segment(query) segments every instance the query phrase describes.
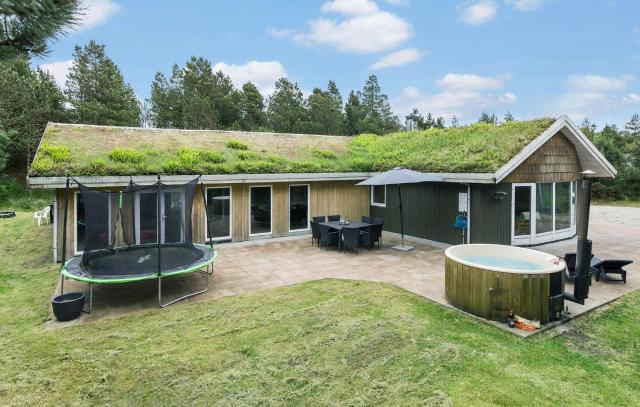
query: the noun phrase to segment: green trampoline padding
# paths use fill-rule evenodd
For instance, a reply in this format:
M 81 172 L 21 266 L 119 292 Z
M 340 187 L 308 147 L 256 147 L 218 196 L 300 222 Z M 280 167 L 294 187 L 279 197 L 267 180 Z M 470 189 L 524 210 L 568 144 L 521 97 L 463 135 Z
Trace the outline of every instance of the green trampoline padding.
M 157 262 L 158 258 L 158 245 L 141 245 L 113 250 L 106 250 L 92 254 L 90 261 L 83 263 L 82 256 L 77 256 L 66 262 L 61 271 L 63 276 L 82 282 L 104 284 L 114 284 L 156 279 L 158 278 Z M 209 246 L 196 244 L 167 244 L 160 247 L 161 265 L 162 263 L 161 277 L 173 276 L 195 272 L 210 265 L 217 256 L 217 251 Z

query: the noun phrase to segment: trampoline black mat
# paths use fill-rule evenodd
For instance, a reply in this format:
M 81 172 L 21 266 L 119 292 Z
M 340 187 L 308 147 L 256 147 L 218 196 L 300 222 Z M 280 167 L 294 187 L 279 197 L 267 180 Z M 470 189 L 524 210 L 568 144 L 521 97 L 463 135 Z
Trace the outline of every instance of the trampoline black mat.
M 82 281 L 98 283 L 122 283 L 157 278 L 158 272 L 158 247 L 154 244 L 144 246 L 134 246 L 119 250 L 93 253 L 90 260 L 86 264 L 82 262 L 82 256 L 77 256 L 70 260 L 63 268 L 62 273 L 67 277 Z M 161 275 L 166 276 L 192 272 L 202 269 L 214 260 L 216 253 L 211 247 L 202 245 L 162 245 L 160 249 Z

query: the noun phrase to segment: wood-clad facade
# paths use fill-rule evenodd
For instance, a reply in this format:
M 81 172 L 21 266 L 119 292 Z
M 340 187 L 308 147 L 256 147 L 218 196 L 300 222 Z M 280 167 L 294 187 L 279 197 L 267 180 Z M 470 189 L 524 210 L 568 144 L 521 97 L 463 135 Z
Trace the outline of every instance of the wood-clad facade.
M 205 190 L 212 188 L 231 188 L 231 239 L 223 239 L 223 241 L 244 241 L 254 239 L 310 233 L 309 229 L 290 232 L 289 225 L 289 193 L 291 185 L 308 185 L 308 216 L 329 215 L 338 214 L 346 218 L 355 219 L 369 215 L 369 188 L 356 186 L 357 181 L 312 181 L 304 182 L 254 183 L 236 184 L 204 184 Z M 250 187 L 267 187 L 271 187 L 271 233 L 258 236 L 251 236 L 250 225 Z M 69 195 L 67 222 L 67 249 L 66 258 L 68 259 L 79 253 L 76 237 L 77 212 L 77 189 L 71 189 Z M 192 217 L 193 242 L 205 242 L 206 231 L 205 213 L 201 187 L 198 186 L 194 197 Z M 61 259 L 65 201 L 65 189 L 56 189 L 56 236 L 57 258 Z M 112 214 L 117 210 L 115 202 L 112 202 Z M 115 216 L 111 216 L 111 223 L 115 222 Z
M 507 183 L 542 182 L 553 182 L 572 181 L 577 180 L 582 170 L 580 166 L 580 162 L 574 145 L 562 133 L 557 133 L 532 155 L 528 158 L 502 181 Z

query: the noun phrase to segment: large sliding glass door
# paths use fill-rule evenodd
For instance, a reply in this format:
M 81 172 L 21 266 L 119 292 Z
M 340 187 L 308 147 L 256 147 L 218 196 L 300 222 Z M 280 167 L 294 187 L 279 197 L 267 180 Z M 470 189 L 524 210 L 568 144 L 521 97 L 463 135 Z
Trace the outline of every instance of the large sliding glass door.
M 298 231 L 305 231 L 309 229 L 309 185 L 289 185 L 289 232 Z
M 231 187 L 216 187 L 206 189 L 207 209 L 207 218 L 209 222 L 209 228 L 212 236 L 209 236 L 209 230 L 205 230 L 208 239 L 213 239 L 214 241 L 225 240 L 232 240 L 231 232 L 232 228 L 231 224 L 232 220 L 231 211 Z
M 575 234 L 575 182 L 552 182 L 550 183 L 520 183 L 512 185 L 512 244 L 519 245 L 536 244 L 569 237 Z
M 250 210 L 250 235 L 254 236 L 272 234 L 271 221 L 272 217 L 271 208 L 272 208 L 271 201 L 271 186 L 251 186 L 249 190 Z

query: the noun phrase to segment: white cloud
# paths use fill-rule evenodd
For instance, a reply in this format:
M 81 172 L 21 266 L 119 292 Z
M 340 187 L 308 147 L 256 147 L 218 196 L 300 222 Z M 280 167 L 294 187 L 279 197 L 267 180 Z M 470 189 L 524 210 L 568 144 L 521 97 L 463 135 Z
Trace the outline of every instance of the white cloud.
M 423 54 L 419 49 L 415 48 L 407 48 L 389 54 L 384 56 L 375 62 L 369 67 L 372 69 L 382 69 L 392 67 L 396 67 L 419 61 L 422 58 Z
M 459 15 L 459 20 L 466 24 L 475 25 L 483 24 L 495 18 L 497 11 L 497 3 L 493 0 L 480 0 L 478 1 L 469 1 L 459 4 L 456 8 Z
M 270 35 L 275 38 L 286 38 L 291 36 L 296 32 L 292 29 L 288 28 L 279 29 L 274 27 L 270 27 L 266 29 L 266 32 Z
M 275 83 L 279 78 L 286 77 L 287 74 L 282 64 L 278 61 L 259 61 L 253 60 L 241 65 L 228 64 L 223 62 L 215 64 L 213 67 L 214 72 L 221 71 L 229 76 L 236 87 L 241 88 L 243 84 L 250 81 L 255 84 L 264 95 L 268 95 L 273 92 Z
M 543 1 L 541 0 L 506 0 L 505 2 L 509 5 L 517 9 L 518 10 L 527 12 L 529 11 L 533 11 L 537 9 L 542 5 Z
M 324 3 L 321 7 L 321 12 L 330 13 L 332 12 L 347 15 L 367 15 L 375 13 L 379 10 L 377 5 L 373 1 L 367 0 L 334 0 Z
M 56 82 L 60 88 L 65 88 L 66 77 L 70 69 L 73 65 L 73 60 L 63 60 L 39 65 L 42 70 L 47 71 L 53 76 Z
M 77 30 L 81 31 L 95 26 L 104 23 L 107 19 L 120 10 L 120 5 L 110 0 L 82 0 L 81 6 L 83 9 L 79 18 L 79 22 Z
M 503 87 L 506 81 L 510 79 L 510 75 L 502 75 L 494 77 L 482 76 L 471 74 L 460 74 L 448 73 L 443 78 L 439 79 L 436 83 L 439 87 L 447 89 L 473 90 L 494 89 L 499 89 Z
M 640 94 L 628 90 L 636 82 L 636 78 L 630 75 L 608 76 L 593 74 L 571 74 L 565 80 L 566 91 L 557 97 L 550 105 L 550 110 L 567 114 L 575 120 L 581 120 L 585 117 L 597 117 L 609 111 L 616 111 L 640 103 Z
M 476 119 L 483 110 L 489 110 L 517 103 L 517 96 L 511 92 L 501 92 L 511 75 L 503 75 L 494 77 L 469 74 L 462 74 L 448 73 L 436 82 L 436 86 L 440 88 L 439 92 L 428 94 L 415 87 L 405 87 L 398 97 L 392 99 L 393 106 L 396 111 L 403 114 L 408 113 L 415 107 L 424 114 L 429 113 L 449 119 L 455 116 L 460 120 L 471 119 Z
M 309 31 L 293 35 L 294 40 L 299 43 L 310 46 L 326 46 L 334 48 L 339 52 L 367 54 L 388 51 L 396 48 L 412 36 L 412 28 L 408 22 L 395 14 L 380 10 L 376 4 L 368 0 L 335 0 L 323 4 L 322 11 L 341 14 L 342 18 L 318 18 L 309 22 Z

